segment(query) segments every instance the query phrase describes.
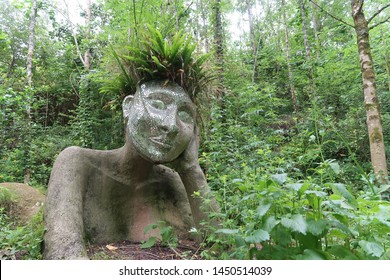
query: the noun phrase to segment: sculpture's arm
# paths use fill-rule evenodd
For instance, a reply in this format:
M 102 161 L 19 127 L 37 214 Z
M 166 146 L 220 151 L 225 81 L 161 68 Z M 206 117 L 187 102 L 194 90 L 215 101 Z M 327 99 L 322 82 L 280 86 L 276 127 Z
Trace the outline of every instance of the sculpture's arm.
M 64 150 L 58 157 L 53 167 L 49 183 L 45 208 L 45 220 L 46 232 L 44 238 L 45 245 L 44 258 L 49 259 L 88 259 L 83 239 L 84 235 L 83 214 L 83 198 L 85 191 L 85 182 L 83 168 L 85 168 L 80 152 L 80 148 L 76 147 L 71 147 Z
M 185 188 L 191 209 L 194 221 L 197 228 L 199 228 L 201 220 L 206 220 L 210 212 L 218 212 L 219 208 L 218 204 L 212 196 L 206 180 L 205 176 L 203 172 L 198 164 L 186 169 L 179 169 L 178 172 Z
M 206 178 L 199 164 L 198 155 L 199 139 L 196 133 L 185 151 L 172 164 L 173 168 L 177 171 L 184 185 L 190 205 L 193 217 L 196 227 L 199 227 L 201 220 L 206 219 L 210 212 L 219 212 L 219 206 L 216 200 L 212 197 L 211 192 L 208 186 Z M 195 127 L 195 133 L 198 130 Z M 202 203 L 207 201 L 207 203 Z

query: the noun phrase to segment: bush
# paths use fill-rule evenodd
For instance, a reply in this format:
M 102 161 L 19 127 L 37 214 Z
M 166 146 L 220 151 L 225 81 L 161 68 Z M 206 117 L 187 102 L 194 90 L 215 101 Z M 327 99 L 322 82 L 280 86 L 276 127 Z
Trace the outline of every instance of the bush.
M 11 220 L 8 217 L 4 209 L 0 209 L 0 226 L 3 230 L 0 233 L 0 250 L 1 254 L 0 259 L 42 259 L 41 248 L 43 240 L 44 227 L 43 220 L 43 211 L 38 212 L 29 223 L 28 225 L 15 227 Z

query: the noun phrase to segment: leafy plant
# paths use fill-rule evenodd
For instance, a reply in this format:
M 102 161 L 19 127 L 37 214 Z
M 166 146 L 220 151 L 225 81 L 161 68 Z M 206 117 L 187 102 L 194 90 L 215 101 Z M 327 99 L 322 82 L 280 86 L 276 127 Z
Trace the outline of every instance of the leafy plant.
M 186 90 L 193 98 L 199 93 L 205 90 L 207 85 L 215 78 L 215 74 L 206 67 L 205 63 L 213 53 L 204 54 L 197 57 L 195 56 L 196 45 L 192 43 L 192 39 L 183 34 L 182 30 L 173 35 L 169 32 L 162 34 L 159 30 L 154 28 L 150 25 L 147 25 L 147 29 L 140 33 L 142 37 L 137 47 L 128 47 L 128 54 L 120 55 L 112 48 L 113 54 L 121 69 L 125 82 L 125 87 L 130 89 L 130 93 L 134 93 L 138 83 L 153 80 L 170 80 L 176 82 Z
M 0 250 L 2 254 L 0 258 L 11 259 L 18 255 L 18 259 L 42 259 L 41 251 L 41 247 L 43 240 L 44 227 L 43 222 L 43 210 L 39 211 L 26 226 L 19 226 L 15 227 L 11 220 L 7 216 L 3 209 L 0 210 L 0 226 L 2 229 L 0 233 Z
M 144 234 L 146 234 L 152 230 L 158 229 L 160 233 L 161 237 L 162 238 L 154 237 L 156 236 L 151 236 L 148 240 L 141 244 L 141 248 L 144 249 L 150 248 L 156 245 L 157 242 L 159 241 L 162 246 L 175 247 L 177 246 L 178 240 L 178 239 L 174 231 L 173 227 L 166 222 L 164 221 L 159 221 L 158 223 L 149 225 L 144 229 Z
M 15 198 L 14 194 L 8 189 L 6 188 L 0 187 L 0 209 L 6 213 L 9 213 L 14 202 Z

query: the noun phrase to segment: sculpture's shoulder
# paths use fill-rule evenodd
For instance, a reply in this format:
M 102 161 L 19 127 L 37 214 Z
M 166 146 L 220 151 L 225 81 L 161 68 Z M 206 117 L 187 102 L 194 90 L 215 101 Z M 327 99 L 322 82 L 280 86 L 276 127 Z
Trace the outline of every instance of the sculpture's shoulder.
M 86 174 L 90 171 L 98 169 L 104 169 L 111 165 L 117 159 L 118 155 L 118 150 L 97 150 L 79 147 L 77 146 L 70 146 L 63 150 L 57 157 L 53 166 L 53 171 L 60 171 L 61 173 L 66 172 L 71 174 L 75 172 L 80 173 Z
M 56 162 L 57 164 L 62 162 L 73 163 L 83 160 L 88 149 L 83 148 L 75 146 L 70 146 L 63 150 L 58 156 L 56 160 Z
M 90 149 L 74 146 L 70 146 L 63 150 L 57 157 L 53 166 L 53 171 L 60 170 L 64 171 L 68 171 L 68 172 L 72 170 L 77 171 L 85 170 L 89 164 L 93 159 L 98 157 L 98 151 Z

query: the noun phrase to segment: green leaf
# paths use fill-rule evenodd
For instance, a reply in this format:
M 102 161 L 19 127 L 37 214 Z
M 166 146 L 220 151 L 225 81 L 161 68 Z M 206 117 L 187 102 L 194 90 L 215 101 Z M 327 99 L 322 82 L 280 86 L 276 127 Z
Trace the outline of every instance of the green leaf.
M 384 252 L 384 247 L 376 242 L 370 242 L 365 240 L 361 240 L 359 243 L 359 245 L 367 254 L 378 258 L 382 256 Z
M 255 231 L 254 231 L 252 235 L 246 237 L 245 240 L 248 243 L 260 243 L 264 241 L 269 240 L 270 237 L 268 232 L 264 230 L 260 229 Z
M 145 67 L 148 67 L 149 65 L 148 61 L 144 59 L 138 57 L 123 55 L 122 57 L 127 60 L 130 61 L 134 62 Z
M 331 168 L 337 175 L 340 174 L 341 170 L 340 165 L 336 162 L 330 162 L 329 165 Z
M 355 199 L 352 194 L 348 191 L 344 184 L 336 183 L 332 183 L 331 185 L 332 189 L 335 194 L 338 194 L 345 198 L 350 204 L 356 206 L 357 204 Z
M 144 234 L 148 233 L 149 231 L 157 228 L 159 226 L 156 224 L 151 224 L 147 226 L 144 228 Z
M 244 180 L 240 178 L 236 178 L 232 180 L 232 183 L 243 183 L 244 181 Z
M 265 222 L 263 228 L 265 230 L 268 232 L 271 232 L 275 226 L 279 224 L 281 222 L 278 220 L 276 220 L 274 216 L 270 216 L 272 217 L 268 217 Z
M 156 56 L 152 56 L 152 60 L 154 61 L 157 66 L 157 67 L 161 68 L 166 69 L 166 66 L 163 65 Z
M 276 181 L 279 185 L 281 185 L 286 182 L 287 178 L 287 173 L 283 173 L 279 174 L 274 174 L 270 176 L 272 180 Z
M 114 57 L 118 63 L 122 71 L 122 73 L 125 77 L 127 82 L 128 82 L 129 85 L 132 85 L 134 83 L 130 77 L 127 73 L 127 72 L 124 67 L 124 66 L 120 60 L 118 55 L 113 47 L 114 46 L 110 46 L 113 54 L 114 56 Z
M 302 187 L 304 185 L 301 183 L 296 183 L 292 184 L 287 184 L 286 187 L 290 189 L 298 192 Z
M 142 249 L 147 249 L 152 247 L 156 244 L 157 240 L 157 238 L 155 237 L 150 237 L 147 241 L 141 244 L 140 247 Z
M 315 236 L 321 236 L 327 228 L 328 223 L 327 222 L 326 220 L 322 220 L 322 219 L 317 221 L 313 220 L 309 220 L 307 223 L 307 228 L 308 232 L 309 232 Z
M 330 220 L 329 223 L 332 227 L 342 232 L 348 236 L 351 236 L 353 237 L 357 234 L 353 232 L 352 232 L 348 226 L 337 220 Z M 348 220 L 346 217 L 345 220 Z
M 170 53 L 170 58 L 173 62 L 174 61 L 177 59 L 177 55 L 180 49 L 183 45 L 185 38 L 186 37 L 182 36 L 182 32 L 180 30 L 174 37 L 172 43 L 172 45 Z
M 305 194 L 311 195 L 311 194 L 320 198 L 326 197 L 327 195 L 327 193 L 320 191 L 307 190 L 306 192 L 305 190 Z
M 297 258 L 299 260 L 326 260 L 326 257 L 319 252 L 311 249 L 305 249 L 302 255 L 298 255 Z
M 216 233 L 220 233 L 230 235 L 239 233 L 239 230 L 237 229 L 220 229 L 216 231 Z
M 337 258 L 335 259 L 350 260 L 357 260 L 358 258 L 357 256 L 352 253 L 349 249 L 343 246 L 339 245 L 334 245 L 328 249 L 329 253 L 330 253 Z
M 264 204 L 259 206 L 256 210 L 256 212 L 259 217 L 263 217 L 268 211 L 272 205 L 271 203 L 267 203 L 269 204 Z
M 306 234 L 307 228 L 307 224 L 303 216 L 299 214 L 291 217 L 291 219 L 287 218 L 282 218 L 281 223 L 281 224 L 287 228 L 291 229 L 292 231 L 299 232 L 303 234 Z

